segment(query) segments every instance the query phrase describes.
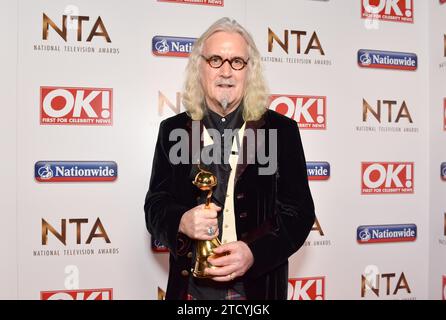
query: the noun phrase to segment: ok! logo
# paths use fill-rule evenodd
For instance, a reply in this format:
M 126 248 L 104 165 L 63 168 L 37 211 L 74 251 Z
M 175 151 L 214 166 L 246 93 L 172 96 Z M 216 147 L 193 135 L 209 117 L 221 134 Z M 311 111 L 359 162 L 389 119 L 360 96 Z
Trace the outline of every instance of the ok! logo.
M 414 193 L 414 162 L 363 162 L 361 165 L 361 174 L 362 178 L 361 189 L 361 194 L 409 194 Z

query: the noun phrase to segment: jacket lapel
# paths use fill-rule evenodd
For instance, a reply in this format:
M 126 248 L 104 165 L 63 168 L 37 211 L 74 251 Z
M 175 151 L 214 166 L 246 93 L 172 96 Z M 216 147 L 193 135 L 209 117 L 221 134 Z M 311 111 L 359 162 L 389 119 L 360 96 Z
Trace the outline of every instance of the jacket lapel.
M 189 176 L 192 182 L 199 170 L 198 167 L 198 163 L 200 158 L 200 154 L 203 147 L 203 142 L 201 138 L 203 131 L 203 121 L 196 121 L 194 124 L 193 121 L 190 117 L 186 123 L 186 129 L 188 134 L 189 144 L 188 143 L 189 151 L 189 161 L 190 169 Z M 196 131 L 197 127 L 194 127 L 199 123 L 199 133 L 198 137 L 193 135 L 197 135 Z M 196 144 L 199 146 L 194 148 L 194 144 Z

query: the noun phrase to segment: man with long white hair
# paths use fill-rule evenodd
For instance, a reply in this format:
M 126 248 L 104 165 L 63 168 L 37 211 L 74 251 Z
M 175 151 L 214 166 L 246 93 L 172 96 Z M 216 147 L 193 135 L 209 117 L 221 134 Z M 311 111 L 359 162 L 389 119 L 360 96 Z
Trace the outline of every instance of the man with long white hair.
M 153 161 L 150 185 L 145 201 L 146 226 L 151 234 L 170 249 L 170 265 L 166 299 L 286 299 L 288 284 L 288 258 L 302 246 L 314 223 L 314 206 L 308 183 L 305 158 L 299 131 L 296 122 L 267 108 L 268 93 L 263 74 L 260 55 L 250 34 L 234 20 L 223 18 L 214 23 L 196 42 L 190 56 L 186 71 L 183 99 L 186 111 L 161 122 Z M 216 239 L 222 244 L 212 249 L 213 254 L 207 260 L 208 266 L 200 277 L 192 270 L 196 256 L 197 241 Z M 204 205 L 206 195 L 191 182 L 203 170 L 215 176 L 217 183 L 213 190 L 209 206 Z

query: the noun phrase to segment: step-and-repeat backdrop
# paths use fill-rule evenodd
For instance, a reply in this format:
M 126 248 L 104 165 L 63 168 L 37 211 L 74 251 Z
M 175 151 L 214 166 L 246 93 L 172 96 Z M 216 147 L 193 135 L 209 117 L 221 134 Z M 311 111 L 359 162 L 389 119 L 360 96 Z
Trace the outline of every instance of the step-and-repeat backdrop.
M 2 109 L 1 144 L 4 169 L 1 173 L 2 211 L 0 297 L 27 299 L 163 299 L 167 280 L 168 256 L 163 246 L 146 232 L 143 206 L 150 176 L 154 147 L 160 121 L 183 111 L 181 92 L 187 58 L 196 38 L 212 23 L 223 16 L 235 18 L 251 32 L 260 50 L 271 93 L 269 107 L 295 120 L 299 125 L 306 154 L 310 186 L 315 200 L 317 220 L 304 246 L 290 260 L 288 298 L 293 299 L 445 299 L 446 273 L 446 89 L 446 4 L 441 0 L 326 0 L 246 0 L 14 1 L 1 1 L 2 12 L 7 12 L 1 22 Z
M 2 155 L 1 165 L 6 169 L 0 171 L 0 189 L 1 193 L 0 200 L 0 213 L 2 228 L 0 235 L 0 253 L 1 257 L 0 270 L 0 299 L 11 298 L 17 298 L 17 255 L 16 222 L 17 218 L 16 203 L 16 189 L 17 185 L 16 176 L 17 165 L 16 164 L 16 154 L 17 150 L 16 143 L 16 86 L 17 76 L 16 72 L 17 58 L 17 3 L 14 1 L 0 1 L 0 11 L 12 13 L 4 16 L 0 21 L 0 29 L 2 48 L 0 51 L 0 69 L 1 67 L 0 83 L 1 113 L 4 120 L 0 127 L 0 148 Z
M 427 106 L 430 111 L 430 119 L 429 123 L 430 135 L 430 154 L 429 171 L 430 183 L 429 216 L 430 221 L 429 236 L 430 246 L 429 281 L 429 297 L 446 299 L 446 178 L 446 92 L 445 88 L 446 78 L 446 0 L 440 0 L 438 1 L 432 1 L 429 8 L 430 12 L 429 17 L 430 62 L 429 93 L 430 102 Z

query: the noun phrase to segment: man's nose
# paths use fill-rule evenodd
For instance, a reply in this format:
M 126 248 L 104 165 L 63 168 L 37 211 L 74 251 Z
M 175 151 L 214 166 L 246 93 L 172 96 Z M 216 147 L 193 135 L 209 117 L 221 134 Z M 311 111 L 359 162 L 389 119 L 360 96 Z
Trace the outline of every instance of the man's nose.
M 230 63 L 228 60 L 224 62 L 220 68 L 220 72 L 221 76 L 226 77 L 230 77 L 232 74 L 232 70 L 233 72 L 231 65 L 230 67 Z

